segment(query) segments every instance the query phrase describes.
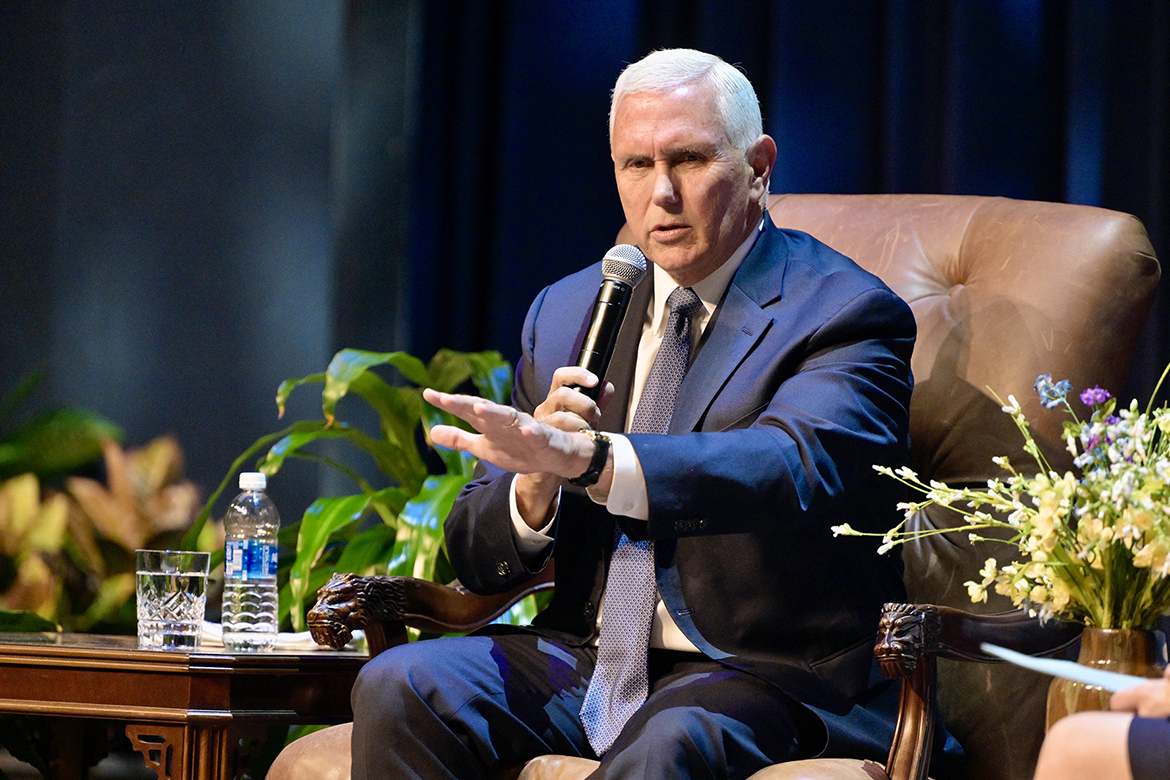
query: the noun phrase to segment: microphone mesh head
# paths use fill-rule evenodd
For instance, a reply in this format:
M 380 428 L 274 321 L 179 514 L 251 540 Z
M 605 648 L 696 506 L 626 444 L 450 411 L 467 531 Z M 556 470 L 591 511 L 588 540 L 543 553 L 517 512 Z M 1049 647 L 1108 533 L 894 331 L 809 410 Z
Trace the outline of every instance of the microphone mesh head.
M 645 275 L 647 268 L 647 261 L 644 255 L 637 247 L 626 244 L 619 244 L 610 249 L 603 258 L 602 265 L 603 278 L 614 281 L 623 282 L 635 287 Z

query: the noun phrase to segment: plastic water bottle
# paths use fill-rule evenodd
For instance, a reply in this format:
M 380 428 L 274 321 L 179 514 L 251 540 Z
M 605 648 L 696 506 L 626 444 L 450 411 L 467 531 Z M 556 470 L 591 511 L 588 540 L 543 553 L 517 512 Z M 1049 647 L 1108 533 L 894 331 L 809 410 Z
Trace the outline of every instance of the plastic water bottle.
M 266 493 L 266 475 L 256 472 L 240 473 L 239 484 L 242 492 L 231 503 L 224 518 L 225 542 L 224 585 L 221 622 L 224 647 L 230 651 L 272 650 L 275 645 L 278 627 L 277 536 L 280 524 L 277 509 Z

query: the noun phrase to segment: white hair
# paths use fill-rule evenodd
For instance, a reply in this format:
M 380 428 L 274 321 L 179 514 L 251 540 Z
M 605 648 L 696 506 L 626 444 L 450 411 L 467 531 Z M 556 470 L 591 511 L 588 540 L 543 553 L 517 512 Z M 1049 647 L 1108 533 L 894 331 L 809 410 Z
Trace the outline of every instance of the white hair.
M 642 93 L 667 92 L 680 86 L 698 83 L 709 84 L 713 90 L 722 125 L 732 146 L 744 152 L 764 132 L 758 98 L 750 82 L 740 70 L 714 55 L 690 49 L 667 49 L 656 51 L 625 68 L 618 78 L 612 93 L 609 121 L 610 138 L 612 143 L 614 119 L 619 101 L 628 95 Z

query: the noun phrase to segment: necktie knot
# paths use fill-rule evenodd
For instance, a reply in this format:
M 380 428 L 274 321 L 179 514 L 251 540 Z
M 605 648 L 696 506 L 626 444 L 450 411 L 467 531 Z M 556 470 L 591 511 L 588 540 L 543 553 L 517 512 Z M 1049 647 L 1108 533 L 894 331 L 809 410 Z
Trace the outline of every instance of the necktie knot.
M 701 309 L 703 303 L 691 287 L 679 287 L 674 290 L 667 299 L 667 304 L 670 309 L 672 317 L 684 317 L 691 320 Z

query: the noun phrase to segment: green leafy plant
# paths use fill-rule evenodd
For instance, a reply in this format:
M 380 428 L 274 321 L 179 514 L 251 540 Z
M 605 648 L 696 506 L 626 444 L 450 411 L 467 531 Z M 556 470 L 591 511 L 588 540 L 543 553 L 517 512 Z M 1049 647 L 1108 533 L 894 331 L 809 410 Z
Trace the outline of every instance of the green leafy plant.
M 0 399 L 0 607 L 33 613 L 67 631 L 133 632 L 133 551 L 140 546 L 175 544 L 194 518 L 201 501 L 197 487 L 183 478 L 183 457 L 177 441 L 165 435 L 139 448 L 122 449 L 118 426 L 83 408 L 59 407 L 38 414 L 29 411 L 40 377 L 32 372 Z
M 89 411 L 72 407 L 56 408 L 31 417 L 21 414 L 21 410 L 41 382 L 40 374 L 33 372 L 24 377 L 0 399 L 0 480 L 28 473 L 34 474 L 42 480 L 80 472 L 101 460 L 103 442 L 121 440 L 121 431 L 115 424 Z
M 465 424 L 428 404 L 421 398 L 424 387 L 451 393 L 470 383 L 480 396 L 506 404 L 512 385 L 512 367 L 496 352 L 462 353 L 443 349 L 427 364 L 404 352 L 377 353 L 344 348 L 334 356 L 325 372 L 282 383 L 275 399 L 282 416 L 291 393 L 305 385 L 322 384 L 322 418 L 292 422 L 284 429 L 260 438 L 237 459 L 186 536 L 185 546 L 193 546 L 211 513 L 214 502 L 244 465 L 256 459 L 254 467 L 272 477 L 289 458 L 311 459 L 336 469 L 351 480 L 357 491 L 350 495 L 318 498 L 305 512 L 300 522 L 283 533 L 282 543 L 295 533 L 295 556 L 286 569 L 282 556 L 281 612 L 295 632 L 304 630 L 308 601 L 334 572 L 406 575 L 444 582 L 453 576 L 443 547 L 442 524 L 458 492 L 471 477 L 476 461 L 463 453 L 430 447 L 428 433 L 434 424 Z M 345 396 L 358 396 L 378 417 L 378 433 L 370 433 L 343 419 L 338 407 Z M 375 484 L 333 454 L 338 442 L 362 454 L 380 473 L 383 483 Z M 391 384 L 373 369 L 393 368 L 403 383 Z M 532 616 L 535 605 L 524 605 L 517 617 Z

